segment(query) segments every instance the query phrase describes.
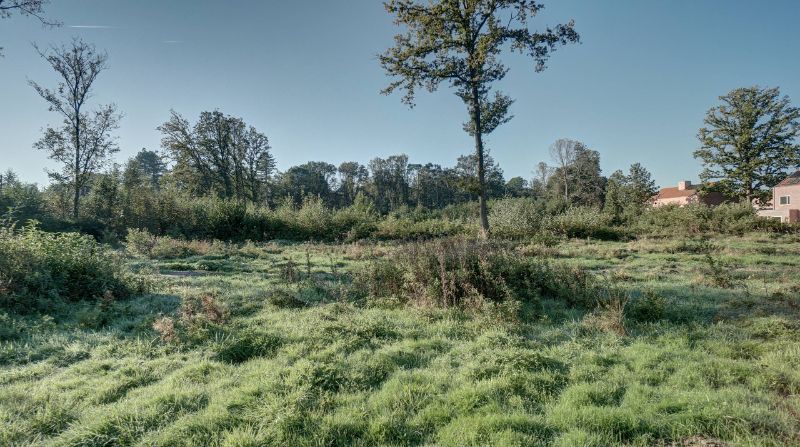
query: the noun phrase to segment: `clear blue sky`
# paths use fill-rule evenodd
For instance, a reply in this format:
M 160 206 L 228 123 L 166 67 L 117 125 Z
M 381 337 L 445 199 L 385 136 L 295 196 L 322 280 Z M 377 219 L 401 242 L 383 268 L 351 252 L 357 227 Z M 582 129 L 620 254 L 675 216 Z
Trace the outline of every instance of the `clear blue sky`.
M 17 17 L 0 21 L 0 46 L 5 46 L 5 57 L 0 60 L 0 169 L 12 168 L 26 180 L 47 183 L 44 169 L 55 165 L 31 147 L 45 125 L 58 119 L 26 83 L 26 77 L 51 86 L 57 78 L 34 52 L 30 43 L 63 43 L 75 34 L 109 52 L 111 69 L 98 78 L 95 103 L 114 101 L 125 114 L 118 133 L 121 150 L 116 159 L 122 161 L 142 148 L 159 149 L 160 134 L 154 129 L 168 118 L 171 107 L 194 122 L 200 111 L 217 109 L 242 118 L 269 136 L 280 170 L 309 160 L 366 162 L 373 157 L 406 152 L 413 162 L 433 162 L 451 166 L 458 155 L 471 151 L 471 140 L 460 128 L 467 111 L 450 90 L 420 95 L 416 109 L 408 110 L 397 96 L 384 97 L 378 93 L 387 81 L 374 56 L 391 44 L 395 29 L 379 0 L 240 1 L 170 0 L 53 0 L 47 15 L 65 22 L 61 29 L 43 29 L 35 19 Z M 560 49 L 552 57 L 547 72 L 535 74 L 530 63 L 518 57 L 508 58 L 511 71 L 501 88 L 517 100 L 513 108 L 515 119 L 489 136 L 489 147 L 508 177 L 530 177 L 536 163 L 549 160 L 548 147 L 558 137 L 578 138 L 600 152 L 605 175 L 639 160 L 652 172 L 659 185 L 673 184 L 681 178 L 696 179 L 701 166 L 691 157 L 705 111 L 732 88 L 751 85 L 778 86 L 798 104 L 800 100 L 800 2 L 720 0 L 639 1 L 545 0 L 546 12 L 533 23 L 543 26 L 573 19 L 584 43 Z

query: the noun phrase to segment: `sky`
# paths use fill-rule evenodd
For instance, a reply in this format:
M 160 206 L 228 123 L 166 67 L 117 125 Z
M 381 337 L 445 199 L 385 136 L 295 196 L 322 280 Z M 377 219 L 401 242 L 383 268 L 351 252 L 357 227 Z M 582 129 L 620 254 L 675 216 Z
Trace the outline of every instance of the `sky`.
M 31 45 L 62 44 L 76 35 L 108 52 L 110 68 L 97 79 L 92 106 L 114 102 L 124 114 L 117 136 L 120 149 L 114 160 L 122 162 L 143 148 L 160 150 L 159 125 L 168 120 L 171 108 L 194 123 L 201 112 L 215 109 L 243 119 L 268 136 L 279 170 L 314 159 L 337 164 L 352 160 L 366 164 L 371 158 L 406 153 L 412 163 L 453 164 L 458 156 L 472 151 L 472 139 L 461 129 L 467 115 L 465 105 L 445 86 L 435 93 L 420 92 L 413 110 L 402 104 L 400 95 L 384 96 L 379 92 L 389 82 L 376 57 L 392 44 L 392 36 L 399 31 L 379 0 L 307 1 L 262 0 L 52 0 L 45 15 L 63 22 L 63 28 L 45 29 L 35 19 L 17 16 L 0 20 L 0 46 L 5 48 L 0 63 L 0 170 L 14 169 L 24 181 L 48 184 L 46 170 L 58 166 L 32 147 L 45 126 L 58 124 L 59 119 L 27 83 L 29 79 L 46 86 L 56 86 L 56 76 Z M 514 119 L 487 137 L 487 144 L 508 179 L 517 175 L 529 179 L 538 161 L 551 162 L 548 147 L 558 138 L 578 139 L 599 152 L 605 176 L 638 161 L 651 171 L 658 185 L 669 186 L 682 179 L 696 180 L 703 167 L 692 156 L 706 111 L 718 103 L 718 97 L 739 86 L 776 86 L 800 105 L 800 3 L 796 1 L 684 0 L 543 0 L 546 8 L 530 25 L 534 29 L 574 20 L 583 43 L 560 48 L 552 56 L 545 72 L 535 74 L 532 62 L 514 54 L 505 57 L 511 72 L 497 87 L 517 101 L 512 107 Z

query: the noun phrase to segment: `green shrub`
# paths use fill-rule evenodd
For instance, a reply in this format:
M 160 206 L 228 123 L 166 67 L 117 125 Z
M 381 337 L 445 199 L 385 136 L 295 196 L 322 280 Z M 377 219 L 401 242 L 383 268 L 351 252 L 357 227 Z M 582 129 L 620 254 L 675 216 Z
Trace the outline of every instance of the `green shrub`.
M 130 252 L 156 259 L 179 259 L 199 255 L 207 255 L 227 256 L 231 254 L 232 248 L 231 244 L 216 240 L 186 240 L 165 236 L 154 236 L 146 230 L 130 229 L 126 241 L 126 246 Z M 200 270 L 215 270 L 219 268 L 207 267 L 216 264 L 209 261 L 205 261 L 207 265 L 206 269 L 198 265 Z
M 741 235 L 747 232 L 757 230 L 777 232 L 789 232 L 796 231 L 796 227 L 785 225 L 766 219 L 759 218 L 751 205 L 747 203 L 730 203 L 712 207 L 702 204 L 696 203 L 681 207 L 672 205 L 646 209 L 631 226 L 632 230 L 639 235 L 671 236 L 678 235 L 690 235 L 708 233 L 731 234 Z
M 665 317 L 667 310 L 667 300 L 662 296 L 650 289 L 646 289 L 641 295 L 636 297 L 629 302 L 626 312 L 627 316 L 634 320 L 642 322 L 653 322 L 661 320 Z
M 513 199 L 505 199 L 492 202 L 490 211 L 489 220 L 492 227 L 492 233 L 497 236 L 511 238 L 520 238 L 533 236 L 539 232 L 542 220 L 542 216 L 532 200 L 523 198 L 517 198 Z
M 731 264 L 722 259 L 713 257 L 711 254 L 706 254 L 703 259 L 705 267 L 702 271 L 703 277 L 703 282 L 713 286 L 725 289 L 730 289 L 741 285 L 741 281 L 735 275 Z
M 463 223 L 436 218 L 417 221 L 410 217 L 391 215 L 379 221 L 376 228 L 375 237 L 379 239 L 388 240 L 414 240 L 453 236 L 472 233 Z
M 356 197 L 355 203 L 348 207 L 339 210 L 335 212 L 332 223 L 337 230 L 337 233 L 341 234 L 346 241 L 355 241 L 372 237 L 376 230 L 376 225 L 379 217 L 373 205 L 364 195 L 359 193 Z
M 354 290 L 364 293 L 368 296 L 375 297 L 381 297 L 402 296 L 405 289 L 404 271 L 402 267 L 392 260 L 372 258 L 366 265 L 355 271 L 353 279 Z
M 331 230 L 332 211 L 325 206 L 321 198 L 317 196 L 309 196 L 304 199 L 302 206 L 297 213 L 297 222 L 299 229 L 305 235 L 307 239 L 318 240 L 329 240 L 335 237 Z
M 113 253 L 89 236 L 75 233 L 48 233 L 30 225 L 18 230 L 11 228 L 0 229 L 0 280 L 0 306 L 31 310 L 47 307 L 58 300 L 77 301 L 97 301 L 122 298 L 134 293 L 143 291 L 145 286 L 123 268 L 121 263 Z
M 156 237 L 146 230 L 141 230 L 133 228 L 128 230 L 126 240 L 128 249 L 134 253 L 149 257 L 152 257 L 153 250 L 157 244 L 158 241 Z
M 567 209 L 564 213 L 549 216 L 543 219 L 543 228 L 559 235 L 576 238 L 585 238 L 589 237 L 604 240 L 618 240 L 624 238 L 624 231 L 620 228 L 612 227 L 611 222 L 612 218 L 608 214 L 602 213 L 600 209 L 592 207 L 574 207 Z
M 402 296 L 412 300 L 419 304 L 445 307 L 454 306 L 481 306 L 486 302 L 503 302 L 516 300 L 537 303 L 541 295 L 564 301 L 571 305 L 594 307 L 601 299 L 602 286 L 594 276 L 582 269 L 523 256 L 509 245 L 495 241 L 481 241 L 453 238 L 406 244 L 393 255 L 391 260 L 374 260 L 354 273 L 355 288 L 363 290 L 374 297 Z

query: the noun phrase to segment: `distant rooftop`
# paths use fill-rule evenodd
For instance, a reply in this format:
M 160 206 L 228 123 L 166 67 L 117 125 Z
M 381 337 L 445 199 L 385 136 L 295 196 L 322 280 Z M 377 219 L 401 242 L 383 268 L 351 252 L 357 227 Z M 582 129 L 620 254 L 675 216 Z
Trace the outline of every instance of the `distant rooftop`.
M 658 199 L 668 199 L 682 197 L 689 197 L 697 193 L 697 186 L 689 185 L 686 189 L 681 189 L 678 187 L 672 187 L 662 188 L 659 192 L 656 197 Z
M 662 188 L 656 196 L 655 199 L 669 199 L 683 197 L 689 197 L 695 195 L 699 186 L 700 185 L 693 185 L 689 180 L 684 180 L 679 182 L 677 187 L 670 187 Z
M 797 171 L 790 175 L 778 184 L 777 186 L 781 187 L 782 186 L 789 186 L 796 185 L 800 184 L 800 170 Z

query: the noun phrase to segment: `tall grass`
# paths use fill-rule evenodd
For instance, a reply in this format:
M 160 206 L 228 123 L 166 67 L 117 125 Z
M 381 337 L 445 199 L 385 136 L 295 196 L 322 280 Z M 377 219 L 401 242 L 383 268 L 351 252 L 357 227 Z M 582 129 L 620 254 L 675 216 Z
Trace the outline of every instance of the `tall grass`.
M 111 304 L 107 325 L 86 327 L 76 313 L 53 318 L 0 312 L 0 445 L 317 446 L 659 446 L 684 445 L 773 446 L 797 444 L 800 346 L 797 318 L 800 263 L 794 237 L 756 234 L 745 237 L 715 237 L 705 243 L 679 248 L 676 239 L 623 242 L 572 240 L 556 245 L 549 261 L 530 257 L 510 243 L 457 238 L 408 243 L 300 244 L 237 244 L 179 241 L 198 251 L 182 263 L 218 262 L 224 273 L 168 278 L 163 295 L 146 295 Z M 733 288 L 691 282 L 692 272 L 705 272 L 704 252 L 746 263 L 748 277 Z M 539 313 L 518 312 L 516 321 L 497 320 L 519 308 L 509 304 L 535 305 L 542 299 Z M 602 279 L 602 273 L 621 267 L 628 272 L 615 289 Z M 135 258 L 130 262 L 164 269 L 178 261 Z M 337 282 L 352 292 L 362 288 L 372 299 L 335 292 Z M 93 304 L 76 302 L 68 307 L 85 308 Z M 757 277 L 770 278 L 768 291 Z

